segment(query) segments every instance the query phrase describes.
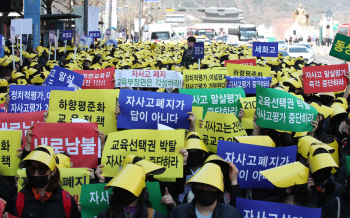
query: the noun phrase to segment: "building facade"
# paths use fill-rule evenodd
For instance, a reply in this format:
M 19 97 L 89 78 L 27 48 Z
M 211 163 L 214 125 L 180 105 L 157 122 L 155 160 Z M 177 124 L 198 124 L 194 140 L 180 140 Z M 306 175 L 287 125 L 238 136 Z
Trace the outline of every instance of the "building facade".
M 205 13 L 205 16 L 201 16 L 199 17 L 202 21 L 204 23 L 242 23 L 244 18 L 242 15 L 243 11 L 235 8 L 205 8 L 207 9 L 200 10 L 198 11 Z

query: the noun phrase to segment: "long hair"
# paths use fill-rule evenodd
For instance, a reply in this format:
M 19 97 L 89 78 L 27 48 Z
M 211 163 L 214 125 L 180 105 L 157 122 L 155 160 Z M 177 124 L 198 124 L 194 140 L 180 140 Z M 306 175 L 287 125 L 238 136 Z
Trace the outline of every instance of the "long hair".
M 344 190 L 344 195 L 343 195 L 346 200 L 349 201 L 350 201 L 350 173 L 347 178 L 347 184 Z
M 50 178 L 48 187 L 47 187 L 46 191 L 54 193 L 55 192 L 59 189 L 61 184 L 62 184 L 60 177 L 60 173 L 59 168 L 56 167 L 56 171 L 54 175 Z M 33 187 L 31 183 L 28 179 L 26 179 L 24 182 L 24 184 L 25 186 L 30 188 Z M 27 178 L 28 178 L 29 173 L 27 167 L 26 172 Z

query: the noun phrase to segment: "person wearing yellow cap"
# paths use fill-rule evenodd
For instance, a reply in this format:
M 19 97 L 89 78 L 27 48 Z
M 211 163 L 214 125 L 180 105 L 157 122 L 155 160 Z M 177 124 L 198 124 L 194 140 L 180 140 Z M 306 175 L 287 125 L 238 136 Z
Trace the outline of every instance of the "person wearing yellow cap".
M 40 218 L 53 217 L 64 217 L 79 218 L 81 215 L 74 199 L 68 192 L 63 190 L 60 185 L 60 172 L 57 166 L 58 160 L 52 147 L 44 145 L 39 145 L 24 158 L 18 165 L 19 168 L 26 168 L 26 174 L 27 178 L 24 183 L 24 186 L 17 195 L 15 200 L 11 201 L 7 211 L 12 215 L 19 217 L 36 217 Z
M 84 61 L 83 70 L 90 70 L 90 66 L 92 62 L 92 58 L 89 56 L 87 56 Z
M 188 218 L 192 217 L 205 218 L 243 218 L 242 214 L 235 208 L 229 205 L 223 203 L 219 203 L 219 199 L 221 199 L 224 191 L 223 175 L 220 168 L 221 167 L 214 163 L 206 163 L 186 184 L 191 186 L 194 194 L 194 198 L 192 202 L 175 207 L 170 213 L 168 217 L 171 218 Z
M 164 218 L 164 215 L 157 211 L 151 208 L 152 205 L 149 200 L 149 196 L 148 192 L 146 188 L 144 168 L 140 166 L 133 164 L 126 164 L 109 183 L 105 186 L 105 190 L 106 190 L 112 187 L 113 189 L 109 199 L 109 208 L 99 213 L 98 218 Z

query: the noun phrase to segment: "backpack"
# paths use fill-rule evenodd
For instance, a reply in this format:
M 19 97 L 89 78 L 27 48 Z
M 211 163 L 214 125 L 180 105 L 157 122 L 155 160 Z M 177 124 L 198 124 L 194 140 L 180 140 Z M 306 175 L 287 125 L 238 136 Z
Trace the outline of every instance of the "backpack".
M 62 194 L 63 206 L 67 216 L 67 218 L 70 218 L 71 204 L 71 197 L 68 191 L 62 190 Z M 16 205 L 18 216 L 18 218 L 22 218 L 21 217 L 24 207 L 25 199 L 25 195 L 24 193 L 20 191 L 17 196 Z

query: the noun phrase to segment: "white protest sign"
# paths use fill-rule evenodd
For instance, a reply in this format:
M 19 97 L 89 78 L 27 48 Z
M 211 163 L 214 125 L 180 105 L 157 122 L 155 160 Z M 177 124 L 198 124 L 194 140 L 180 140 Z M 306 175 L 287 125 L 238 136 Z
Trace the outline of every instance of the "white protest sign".
M 11 22 L 11 26 L 15 27 L 15 34 L 17 35 L 28 34 L 32 34 L 32 18 L 27 18 L 29 19 L 12 19 Z
M 183 75 L 177 71 L 161 70 L 140 70 L 142 69 L 136 70 L 115 70 L 115 87 L 140 87 L 159 88 L 157 87 L 166 88 L 182 88 Z

